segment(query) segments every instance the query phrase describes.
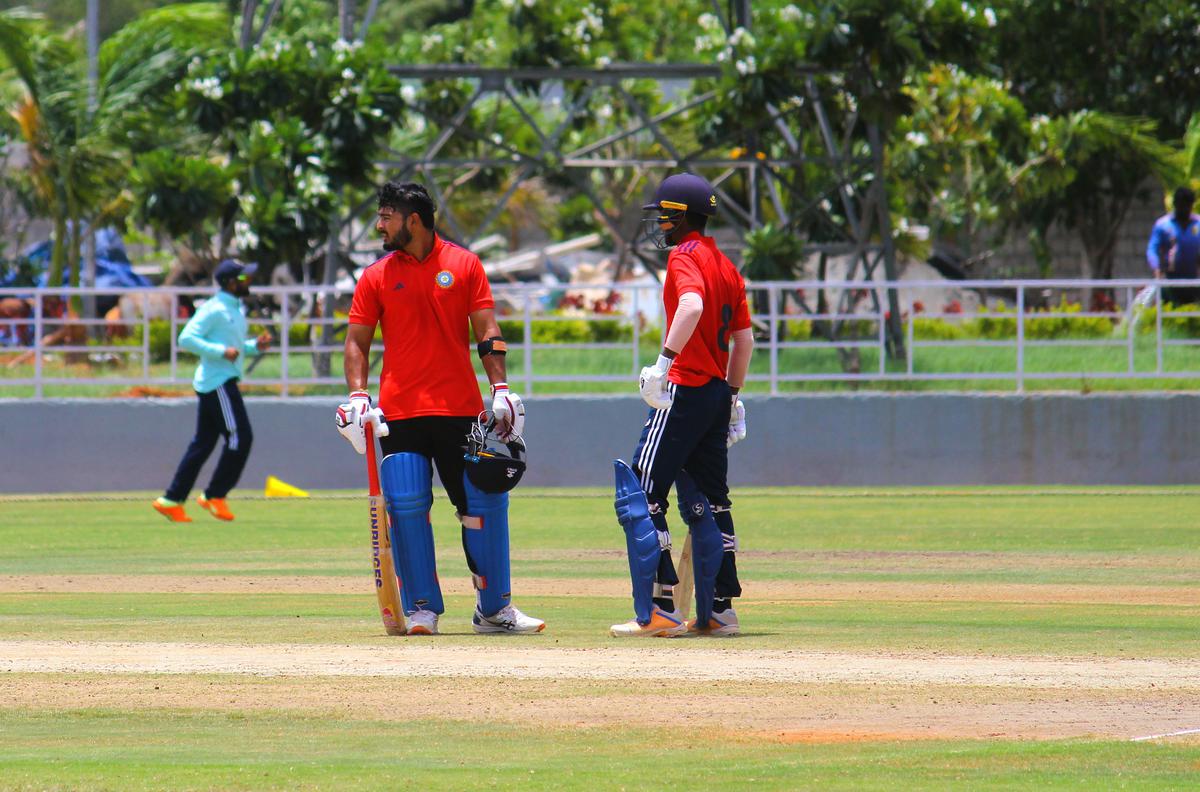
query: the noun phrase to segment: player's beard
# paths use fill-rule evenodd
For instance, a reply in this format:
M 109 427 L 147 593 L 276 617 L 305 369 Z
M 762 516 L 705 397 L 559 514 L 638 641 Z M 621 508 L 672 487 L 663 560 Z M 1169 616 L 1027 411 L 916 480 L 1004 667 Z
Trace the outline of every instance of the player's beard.
M 390 238 L 385 235 L 382 246 L 384 251 L 391 252 L 404 249 L 412 239 L 412 235 L 407 226 L 402 225 L 395 235 Z

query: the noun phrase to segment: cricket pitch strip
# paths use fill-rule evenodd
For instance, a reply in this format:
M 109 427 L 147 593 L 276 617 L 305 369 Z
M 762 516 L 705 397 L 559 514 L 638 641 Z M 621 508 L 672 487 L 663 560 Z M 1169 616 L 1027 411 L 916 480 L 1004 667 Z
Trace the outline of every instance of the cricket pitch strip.
M 778 741 L 839 741 L 957 738 L 1001 739 L 1122 738 L 1187 731 L 1200 725 L 1200 660 L 829 652 L 736 649 L 737 640 L 684 639 L 600 648 L 559 649 L 538 638 L 492 638 L 486 653 L 473 646 L 437 646 L 436 639 L 381 639 L 378 645 L 282 644 L 243 645 L 179 642 L 0 641 L 0 699 L 6 707 L 68 709 L 81 706 L 200 707 L 234 711 L 277 709 L 407 720 L 419 718 L 490 719 L 533 725 L 590 727 L 626 723 L 687 725 Z M 647 707 L 645 702 L 671 689 L 671 707 Z M 1199 739 L 1195 733 L 1173 739 Z

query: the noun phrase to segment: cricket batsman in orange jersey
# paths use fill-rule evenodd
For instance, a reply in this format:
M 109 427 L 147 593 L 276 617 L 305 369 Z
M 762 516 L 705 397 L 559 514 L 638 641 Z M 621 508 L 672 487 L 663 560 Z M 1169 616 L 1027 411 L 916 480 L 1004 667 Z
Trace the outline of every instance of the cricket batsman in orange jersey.
M 384 348 L 378 400 L 389 430 L 382 438 L 381 482 L 391 524 L 393 553 L 409 635 L 435 635 L 444 606 L 437 574 L 429 513 L 432 503 L 432 469 L 434 465 L 461 522 L 463 544 L 478 598 L 471 625 L 480 634 L 541 632 L 546 624 L 521 612 L 511 604 L 508 513 L 508 492 L 524 471 L 522 432 L 526 415 L 522 400 L 506 386 L 505 345 L 494 315 L 494 303 L 487 278 L 478 256 L 441 238 L 435 231 L 435 205 L 422 184 L 388 182 L 379 189 L 377 224 L 387 255 L 368 267 L 356 286 L 349 317 L 343 365 L 350 399 L 336 410 L 337 427 L 360 454 L 365 452 L 364 423 L 373 407 L 368 387 L 368 358 L 376 328 L 381 327 Z M 476 350 L 491 386 L 491 409 L 485 412 L 465 336 L 469 325 L 477 342 Z
M 728 637 L 739 633 L 740 625 L 731 600 L 741 594 L 735 562 L 736 542 L 727 480 L 728 448 L 746 436 L 745 409 L 738 395 L 749 366 L 753 341 L 744 282 L 738 270 L 705 233 L 707 220 L 716 214 L 717 200 L 712 186 L 695 174 L 675 174 L 662 181 L 651 204 L 645 205 L 647 234 L 662 249 L 671 248 L 663 291 L 667 328 L 665 344 L 656 363 L 641 370 L 639 392 L 650 408 L 631 466 L 616 459 L 616 511 L 626 535 L 632 581 L 635 619 L 610 628 L 615 637 L 672 637 L 689 633 Z M 679 579 L 671 557 L 671 539 L 666 518 L 669 492 L 674 484 L 680 514 L 691 535 L 697 619 L 685 623 L 672 593 Z

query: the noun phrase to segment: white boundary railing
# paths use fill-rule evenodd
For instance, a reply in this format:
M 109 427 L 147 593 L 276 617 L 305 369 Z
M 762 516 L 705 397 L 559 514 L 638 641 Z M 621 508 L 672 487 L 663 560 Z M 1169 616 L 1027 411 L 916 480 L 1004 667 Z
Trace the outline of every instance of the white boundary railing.
M 1170 348 L 1200 346 L 1200 337 L 1170 337 L 1164 332 L 1161 289 L 1148 307 L 1156 309 L 1153 330 L 1136 331 L 1128 306 L 1149 281 L 1140 280 L 1035 280 L 852 282 L 778 281 L 747 284 L 759 338 L 755 355 L 768 357 L 765 372 L 759 364 L 750 378 L 777 395 L 783 383 L 946 381 L 1011 381 L 1020 393 L 1030 381 L 1079 377 L 1090 379 L 1200 379 L 1200 356 L 1180 366 L 1165 366 L 1164 355 Z M 180 317 L 181 298 L 207 299 L 213 288 L 160 287 L 151 289 L 23 288 L 0 290 L 0 297 L 20 297 L 31 307 L 29 317 L 0 320 L 0 336 L 25 341 L 0 347 L 0 397 L 9 396 L 15 386 L 32 387 L 35 397 L 42 397 L 48 385 L 81 384 L 179 386 L 191 383 L 192 361 L 180 359 L 177 338 L 186 318 Z M 641 348 L 659 343 L 662 332 L 661 286 L 623 282 L 591 284 L 493 284 L 499 319 L 523 323 L 523 341 L 508 346 L 523 353 L 519 367 L 510 366 L 509 381 L 521 382 L 525 395 L 537 392 L 539 382 L 631 382 L 652 355 Z M 343 313 L 351 295 L 349 290 L 320 286 L 256 287 L 251 293 L 272 299 L 279 308 L 270 316 L 251 317 L 250 322 L 272 328 L 280 341 L 267 354 L 280 358 L 277 377 L 251 370 L 244 383 L 278 387 L 285 397 L 298 385 L 339 385 L 344 381 L 337 364 L 325 378 L 303 374 L 310 355 L 342 352 L 342 342 L 292 345 L 289 330 L 294 324 L 316 327 L 345 325 L 345 317 L 312 317 L 309 308 L 315 301 L 332 299 Z M 954 323 L 984 315 L 944 310 L 912 310 L 918 296 L 970 293 L 1006 296 L 1014 302 L 1008 313 L 985 315 L 1015 321 L 1014 338 L 924 340 L 915 329 L 917 319 L 938 319 Z M 87 344 L 42 346 L 46 330 L 63 325 L 63 318 L 45 316 L 44 296 L 66 299 L 74 295 L 133 299 L 142 316 L 118 322 L 130 332 L 141 326 L 141 348 L 106 340 L 106 319 L 70 319 L 68 323 L 88 329 Z M 1124 365 L 1119 370 L 1039 371 L 1029 369 L 1029 351 L 1043 347 L 1090 347 L 1122 348 Z M 630 366 L 621 374 L 579 374 L 552 371 L 535 363 L 537 352 L 552 349 L 626 350 Z M 918 368 L 922 351 L 938 348 L 1012 349 L 1011 371 L 924 371 Z M 601 342 L 535 342 L 535 328 L 541 323 L 579 320 L 617 320 L 628 327 L 626 340 Z M 1026 336 L 1030 319 L 1104 318 L 1113 322 L 1114 334 L 1103 338 L 1032 339 Z M 870 370 L 803 371 L 793 365 L 797 355 L 787 350 L 858 352 L 876 360 Z M 122 359 L 121 372 L 112 377 L 100 368 L 91 376 L 55 376 L 45 366 L 47 355 L 63 354 Z M 783 323 L 806 320 L 835 326 L 846 322 L 867 323 L 870 336 L 788 340 Z M 166 366 L 151 364 L 152 300 L 161 308 L 166 296 L 171 348 Z M 615 312 L 557 311 L 556 294 L 600 295 L 615 292 L 621 296 Z M 1059 294 L 1078 298 L 1100 288 L 1112 292 L 1119 307 L 1109 311 L 1055 312 Z M 900 330 L 905 354 L 902 359 L 893 354 L 888 333 L 888 295 L 893 288 L 901 311 Z M 798 294 L 811 309 L 820 290 L 833 308 L 822 313 L 798 313 Z M 1200 280 L 1159 282 L 1174 288 L 1200 287 Z M 18 368 L 6 365 L 23 352 L 31 362 Z M 1200 318 L 1200 312 L 1171 312 L 1173 318 Z M 1031 310 L 1031 294 L 1051 308 Z M 1152 343 L 1154 366 L 1143 362 Z M 847 291 L 857 295 L 854 307 L 847 307 Z

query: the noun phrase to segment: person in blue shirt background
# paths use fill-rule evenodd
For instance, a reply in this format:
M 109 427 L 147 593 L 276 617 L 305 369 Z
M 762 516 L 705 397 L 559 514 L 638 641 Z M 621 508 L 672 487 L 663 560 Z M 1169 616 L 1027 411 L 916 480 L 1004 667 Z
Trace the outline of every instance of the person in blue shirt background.
M 1175 192 L 1173 198 L 1173 212 L 1163 216 L 1155 222 L 1148 244 L 1146 254 L 1148 263 L 1156 279 L 1196 279 L 1198 275 L 1198 262 L 1200 258 L 1200 216 L 1191 212 L 1196 196 L 1190 188 L 1180 187 Z M 1163 302 L 1179 305 L 1200 303 L 1200 287 L 1176 287 L 1163 290 Z
M 165 494 L 153 501 L 153 507 L 173 522 L 191 522 L 183 506 L 204 463 L 215 448 L 218 438 L 224 437 L 225 444 L 208 488 L 196 498 L 199 505 L 218 519 L 233 520 L 225 498 L 242 474 L 252 443 L 252 431 L 238 385 L 245 355 L 263 353 L 270 345 L 270 334 L 264 332 L 255 339 L 246 339 L 247 326 L 242 299 L 249 294 L 249 280 L 257 266 L 226 259 L 220 263 L 214 273 L 218 291 L 199 308 L 180 333 L 178 345 L 201 358 L 192 382 L 199 399 L 198 416 L 195 433 Z

